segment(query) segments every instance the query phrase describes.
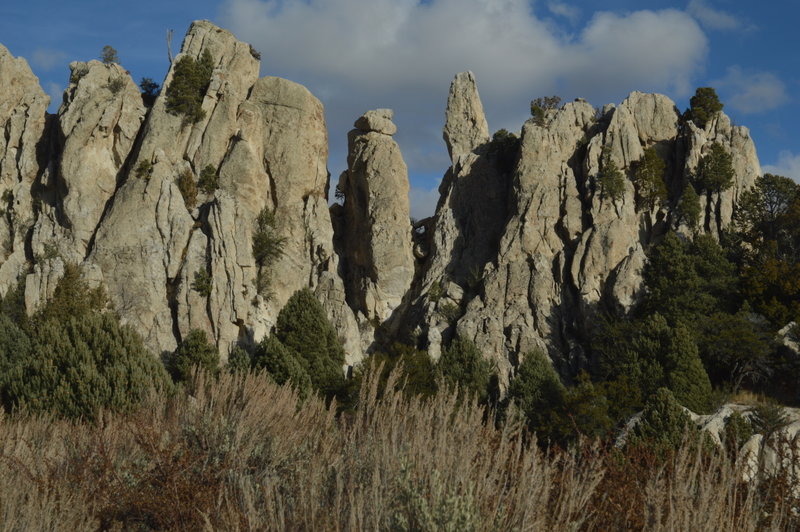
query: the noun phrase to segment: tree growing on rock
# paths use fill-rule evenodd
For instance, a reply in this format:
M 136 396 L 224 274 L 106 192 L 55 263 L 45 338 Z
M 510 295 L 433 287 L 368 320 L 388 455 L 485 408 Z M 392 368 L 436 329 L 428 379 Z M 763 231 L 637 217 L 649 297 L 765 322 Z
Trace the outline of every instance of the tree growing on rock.
M 618 201 L 623 197 L 625 190 L 625 177 L 616 164 L 606 149 L 604 148 L 601 158 L 601 168 L 597 178 L 597 182 L 600 187 L 601 197 L 608 197 L 613 201 Z
M 276 227 L 277 223 L 275 216 L 266 206 L 257 216 L 253 234 L 252 251 L 257 268 L 256 283 L 257 292 L 264 296 L 269 296 L 270 286 L 269 268 L 282 256 L 285 238 L 278 236 Z
M 700 161 L 697 168 L 697 183 L 706 191 L 719 193 L 731 187 L 733 183 L 734 171 L 732 165 L 732 156 L 718 143 L 713 143 L 710 147 L 709 151 Z
M 105 45 L 102 49 L 101 53 L 100 58 L 103 63 L 107 65 L 114 64 L 118 64 L 119 60 L 118 53 L 116 49 L 109 45 Z
M 160 91 L 160 86 L 151 78 L 147 77 L 143 77 L 140 81 L 139 85 L 144 105 L 151 107 L 154 103 Z
M 702 210 L 699 197 L 692 184 L 688 183 L 675 210 L 675 220 L 678 225 L 684 224 L 689 228 L 692 233 L 695 233 L 701 220 Z
M 499 129 L 493 136 L 489 148 L 489 156 L 493 158 L 498 168 L 504 173 L 508 173 L 513 171 L 515 165 L 519 154 L 520 146 L 520 139 L 514 134 L 509 132 L 505 129 Z
M 198 61 L 188 55 L 184 56 L 176 63 L 171 81 L 166 90 L 166 110 L 171 114 L 183 117 L 184 125 L 198 122 L 205 117 L 205 112 L 202 108 L 202 102 L 209 85 L 214 66 L 214 59 L 206 48 Z
M 710 87 L 701 87 L 696 89 L 696 93 L 690 100 L 690 108 L 687 113 L 688 118 L 701 128 L 705 127 L 707 122 L 723 109 L 724 105 L 720 101 L 714 88 Z
M 634 181 L 640 200 L 640 204 L 645 206 L 651 210 L 655 207 L 664 203 L 667 199 L 667 190 L 664 178 L 665 176 L 665 161 L 659 156 L 654 147 L 650 147 L 644 151 L 644 157 L 634 166 Z
M 534 122 L 539 126 L 545 126 L 546 111 L 558 109 L 562 99 L 556 95 L 548 97 L 539 97 L 532 101 L 530 106 L 531 114 L 534 119 Z

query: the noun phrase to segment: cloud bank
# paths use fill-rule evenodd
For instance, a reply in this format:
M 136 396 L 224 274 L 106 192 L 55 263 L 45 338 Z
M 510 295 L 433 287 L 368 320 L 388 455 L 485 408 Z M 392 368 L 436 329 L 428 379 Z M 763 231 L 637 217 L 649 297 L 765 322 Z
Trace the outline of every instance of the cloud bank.
M 800 154 L 794 154 L 789 151 L 785 150 L 780 152 L 778 162 L 773 165 L 764 165 L 762 169 L 764 173 L 770 173 L 787 177 L 789 177 L 800 183 Z
M 325 105 L 331 143 L 331 170 L 335 177 L 345 168 L 346 134 L 357 117 L 370 108 L 393 107 L 399 131 L 396 135 L 420 198 L 437 184 L 416 176 L 444 173 L 448 163 L 441 136 L 448 85 L 457 72 L 468 70 L 475 72 L 491 129 L 518 130 L 529 114 L 529 101 L 539 96 L 557 94 L 568 100 L 580 96 L 599 106 L 612 101 L 620 101 L 632 90 L 658 91 L 685 98 L 692 89 L 691 80 L 703 64 L 707 54 L 707 39 L 697 22 L 686 12 L 671 9 L 659 11 L 644 10 L 622 14 L 598 12 L 577 32 L 559 27 L 552 17 L 552 10 L 570 16 L 569 5 L 561 2 L 542 3 L 540 14 L 525 0 L 275 0 L 226 0 L 222 8 L 222 22 L 242 39 L 251 42 L 262 54 L 262 74 L 285 77 L 306 85 Z
M 785 84 L 774 74 L 766 72 L 745 72 L 740 66 L 733 66 L 728 68 L 726 76 L 722 79 L 712 83 L 730 94 L 726 99 L 727 103 L 737 110 L 745 114 L 752 114 L 770 110 L 780 106 L 789 100 Z
M 687 7 L 687 12 L 700 21 L 703 26 L 713 30 L 722 30 L 727 31 L 739 29 L 743 27 L 742 22 L 735 16 L 724 11 L 712 8 L 706 0 L 691 0 Z

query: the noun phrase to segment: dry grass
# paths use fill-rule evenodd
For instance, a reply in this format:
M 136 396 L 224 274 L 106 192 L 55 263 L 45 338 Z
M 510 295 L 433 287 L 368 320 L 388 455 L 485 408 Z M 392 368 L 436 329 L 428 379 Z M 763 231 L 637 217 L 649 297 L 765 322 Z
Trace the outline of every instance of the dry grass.
M 742 389 L 728 398 L 726 402 L 729 403 L 739 404 L 749 406 L 757 406 L 763 404 L 768 403 L 769 399 L 763 394 L 750 391 L 751 390 Z
M 129 416 L 104 416 L 94 425 L 26 417 L 0 418 L 0 530 L 442 530 L 446 531 L 543 530 L 787 530 L 794 526 L 784 490 L 755 489 L 738 482 L 737 466 L 720 453 L 697 452 L 689 446 L 664 460 L 643 448 L 621 452 L 586 443 L 571 452 L 541 452 L 516 422 L 495 428 L 476 404 L 459 404 L 454 394 L 441 394 L 429 400 L 407 399 L 402 392 L 389 392 L 379 398 L 377 380 L 368 376 L 354 413 L 336 417 L 335 409 L 314 398 L 301 403 L 289 387 L 278 387 L 261 375 L 223 376 L 216 380 L 198 376 L 195 396 L 154 397 L 139 411 Z

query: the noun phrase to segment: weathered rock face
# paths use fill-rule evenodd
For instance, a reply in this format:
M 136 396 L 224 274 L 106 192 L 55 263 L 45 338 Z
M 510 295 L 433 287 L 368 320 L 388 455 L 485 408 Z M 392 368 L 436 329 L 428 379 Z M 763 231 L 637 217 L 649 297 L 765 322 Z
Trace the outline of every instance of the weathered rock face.
M 732 206 L 740 191 L 752 185 L 760 170 L 754 148 L 746 129 L 731 127 L 728 118 L 721 114 L 702 131 L 682 122 L 675 104 L 665 96 L 633 92 L 619 107 L 608 106 L 599 115 L 584 101 L 573 102 L 546 114 L 543 121 L 530 120 L 522 127 L 519 157 L 508 190 L 499 179 L 493 188 L 483 181 L 484 190 L 500 190 L 503 200 L 485 202 L 495 224 L 485 222 L 480 207 L 469 201 L 471 187 L 465 175 L 502 176 L 498 166 L 481 146 L 488 142 L 488 131 L 471 74 L 458 74 L 452 85 L 446 116 L 445 139 L 454 164 L 445 177 L 431 237 L 431 255 L 425 265 L 425 284 L 420 288 L 418 302 L 425 310 L 411 317 L 434 356 L 449 334 L 470 338 L 506 372 L 514 360 L 533 348 L 546 349 L 561 369 L 582 364 L 583 353 L 580 341 L 596 312 L 605 307 L 628 309 L 639 299 L 646 248 L 672 225 L 672 211 L 701 154 L 714 141 L 734 153 L 735 187 L 709 200 L 709 212 L 718 214 L 705 226 L 712 234 L 730 221 Z M 671 195 L 668 204 L 649 209 L 637 204 L 632 168 L 650 146 L 666 161 L 665 181 Z M 623 196 L 615 201 L 602 196 L 596 183 L 602 153 L 607 153 L 627 177 Z M 464 264 L 480 265 L 477 276 L 464 275 Z M 445 304 L 447 320 L 438 311 Z M 468 245 L 459 242 L 468 233 Z
M 706 205 L 704 225 L 705 230 L 713 233 L 730 223 L 733 212 L 733 207 L 742 192 L 753 185 L 757 177 L 761 175 L 761 168 L 756 153 L 755 146 L 746 127 L 732 125 L 730 120 L 725 114 L 721 113 L 708 121 L 704 130 L 699 129 L 692 123 L 687 124 L 687 148 L 685 158 L 686 163 L 685 170 L 687 176 L 694 175 L 701 158 L 708 153 L 710 146 L 715 143 L 722 145 L 731 155 L 734 172 L 734 185 L 722 193 L 702 194 L 701 205 Z
M 362 355 L 357 323 L 345 300 L 344 285 L 336 273 L 338 266 L 327 202 L 327 135 L 322 106 L 304 87 L 280 78 L 258 78 L 259 64 L 248 45 L 207 21 L 193 23 L 163 85 L 170 87 L 178 60 L 186 56 L 198 59 L 207 50 L 213 58 L 214 70 L 202 101 L 203 119 L 193 124 L 167 111 L 165 90 L 147 110 L 135 85 L 121 67 L 96 62 L 72 64 L 72 79 L 57 117 L 52 144 L 44 133 L 46 98 L 25 63 L 0 53 L 1 80 L 12 79 L 22 90 L 4 93 L 0 117 L 14 127 L 13 143 L 2 151 L 3 177 L 10 183 L 40 181 L 42 204 L 35 222 L 29 206 L 31 257 L 23 253 L 17 269 L 27 274 L 26 299 L 32 309 L 48 296 L 63 271 L 64 261 L 81 264 L 86 278 L 105 286 L 115 310 L 141 334 L 154 352 L 170 351 L 192 328 L 201 328 L 219 345 L 223 358 L 235 343 L 256 341 L 269 332 L 281 307 L 294 291 L 307 286 L 316 290 L 346 343 L 350 363 Z M 269 289 L 258 293 L 252 245 L 256 219 L 263 210 L 274 214 L 276 236 L 282 240 L 280 257 L 263 272 L 269 279 Z M 196 184 L 204 169 L 217 179 L 218 188 L 198 191 L 196 206 L 178 183 L 182 174 Z M 27 150 L 24 160 L 35 166 L 5 170 L 19 150 Z M 210 278 L 210 293 L 196 286 L 195 277 L 204 273 Z M 39 159 L 34 152 L 37 142 L 44 142 L 49 151 Z M 25 260 L 36 264 L 26 273 Z
M 192 23 L 176 60 L 211 53 L 214 69 L 202 100 L 203 118 L 194 123 L 167 111 L 165 90 L 148 109 L 129 75 L 117 65 L 73 62 L 71 79 L 58 115 L 46 115 L 48 100 L 26 63 L 0 46 L 0 206 L 0 292 L 24 278 L 26 303 L 31 311 L 51 295 L 67 263 L 81 264 L 86 279 L 105 286 L 116 311 L 142 334 L 154 352 L 171 351 L 190 330 L 200 328 L 219 345 L 223 358 L 236 343 L 257 341 L 270 331 L 282 306 L 295 291 L 306 286 L 315 291 L 344 342 L 348 363 L 355 363 L 380 341 L 415 338 L 435 358 L 455 335 L 472 339 L 506 376 L 522 355 L 535 348 L 547 350 L 560 370 L 582 365 L 585 332 L 600 309 L 629 309 L 640 297 L 646 249 L 676 223 L 672 213 L 703 155 L 717 142 L 733 155 L 734 187 L 707 197 L 703 229 L 714 235 L 730 221 L 736 200 L 761 172 L 749 133 L 720 113 L 701 130 L 682 120 L 674 103 L 664 96 L 634 92 L 618 106 L 606 106 L 600 114 L 582 99 L 524 123 L 519 137 L 491 137 L 473 74 L 457 74 L 450 88 L 443 136 L 452 160 L 440 187 L 441 196 L 435 216 L 410 228 L 407 170 L 393 135 L 396 131 L 391 111 L 378 108 L 359 117 L 350 133 L 348 167 L 340 181 L 346 204 L 328 208 L 327 133 L 322 105 L 305 87 L 276 77 L 259 78 L 259 64 L 248 45 L 207 21 Z M 668 202 L 643 208 L 633 183 L 634 166 L 652 146 L 665 162 Z M 624 193 L 614 200 L 603 195 L 596 180 L 606 154 L 625 173 Z M 270 231 L 281 247 L 274 260 L 257 265 L 252 242 L 257 231 Z M 201 177 L 216 182 L 192 194 Z M 176 74 L 172 65 L 163 84 L 168 88 Z M 388 337 L 375 339 L 377 324 Z M 269 214 L 275 223 L 257 227 Z
M 79 262 L 85 257 L 89 242 L 94 234 L 107 203 L 116 190 L 119 174 L 127 159 L 145 115 L 145 109 L 138 88 L 124 69 L 115 64 L 105 65 L 97 61 L 71 64 L 71 82 L 65 93 L 65 98 L 59 111 L 57 136 L 59 141 L 60 160 L 58 164 L 57 181 L 63 194 L 59 214 L 74 240 L 74 246 L 71 250 L 60 246 L 64 255 L 73 262 Z
M 407 169 L 397 144 L 390 136 L 397 130 L 392 121 L 392 111 L 382 109 L 368 112 L 357 120 L 354 129 L 348 135 L 349 146 L 348 169 L 340 178 L 339 187 L 344 194 L 343 260 L 348 299 L 352 308 L 364 316 L 368 322 L 381 323 L 388 319 L 399 305 L 410 286 L 414 274 L 408 194 L 409 186 Z
M 429 247 L 421 281 L 415 292 L 415 307 L 410 314 L 410 320 L 417 321 L 427 334 L 429 352 L 435 359 L 441 354 L 442 343 L 451 335 L 455 319 L 461 315 L 469 297 L 473 296 L 486 267 L 498 254 L 500 240 L 507 216 L 510 176 L 500 171 L 492 153 L 487 124 L 473 73 L 467 72 L 457 75 L 451 85 L 448 100 L 444 136 L 452 163 L 440 186 L 441 197 L 433 223 L 429 225 L 430 235 L 426 235 Z
M 6 291 L 26 269 L 25 241 L 35 219 L 31 190 L 35 182 L 48 167 L 48 137 L 46 133 L 46 111 L 50 101 L 24 59 L 14 58 L 4 46 L 0 45 L 0 132 L 0 182 L 0 263 L 0 291 Z

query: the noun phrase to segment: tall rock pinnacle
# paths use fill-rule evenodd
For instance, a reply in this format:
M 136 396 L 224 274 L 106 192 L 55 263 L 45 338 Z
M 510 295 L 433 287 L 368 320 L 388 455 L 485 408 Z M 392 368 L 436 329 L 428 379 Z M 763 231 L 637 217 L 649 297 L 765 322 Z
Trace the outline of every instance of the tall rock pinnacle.
M 355 122 L 356 129 L 348 134 L 348 170 L 341 175 L 339 187 L 345 194 L 344 208 L 346 287 L 351 307 L 360 312 L 369 320 L 376 320 L 381 323 L 388 319 L 399 305 L 410 286 L 414 274 L 408 194 L 409 190 L 408 173 L 398 146 L 391 136 L 396 131 L 391 110 L 381 109 L 367 112 Z

